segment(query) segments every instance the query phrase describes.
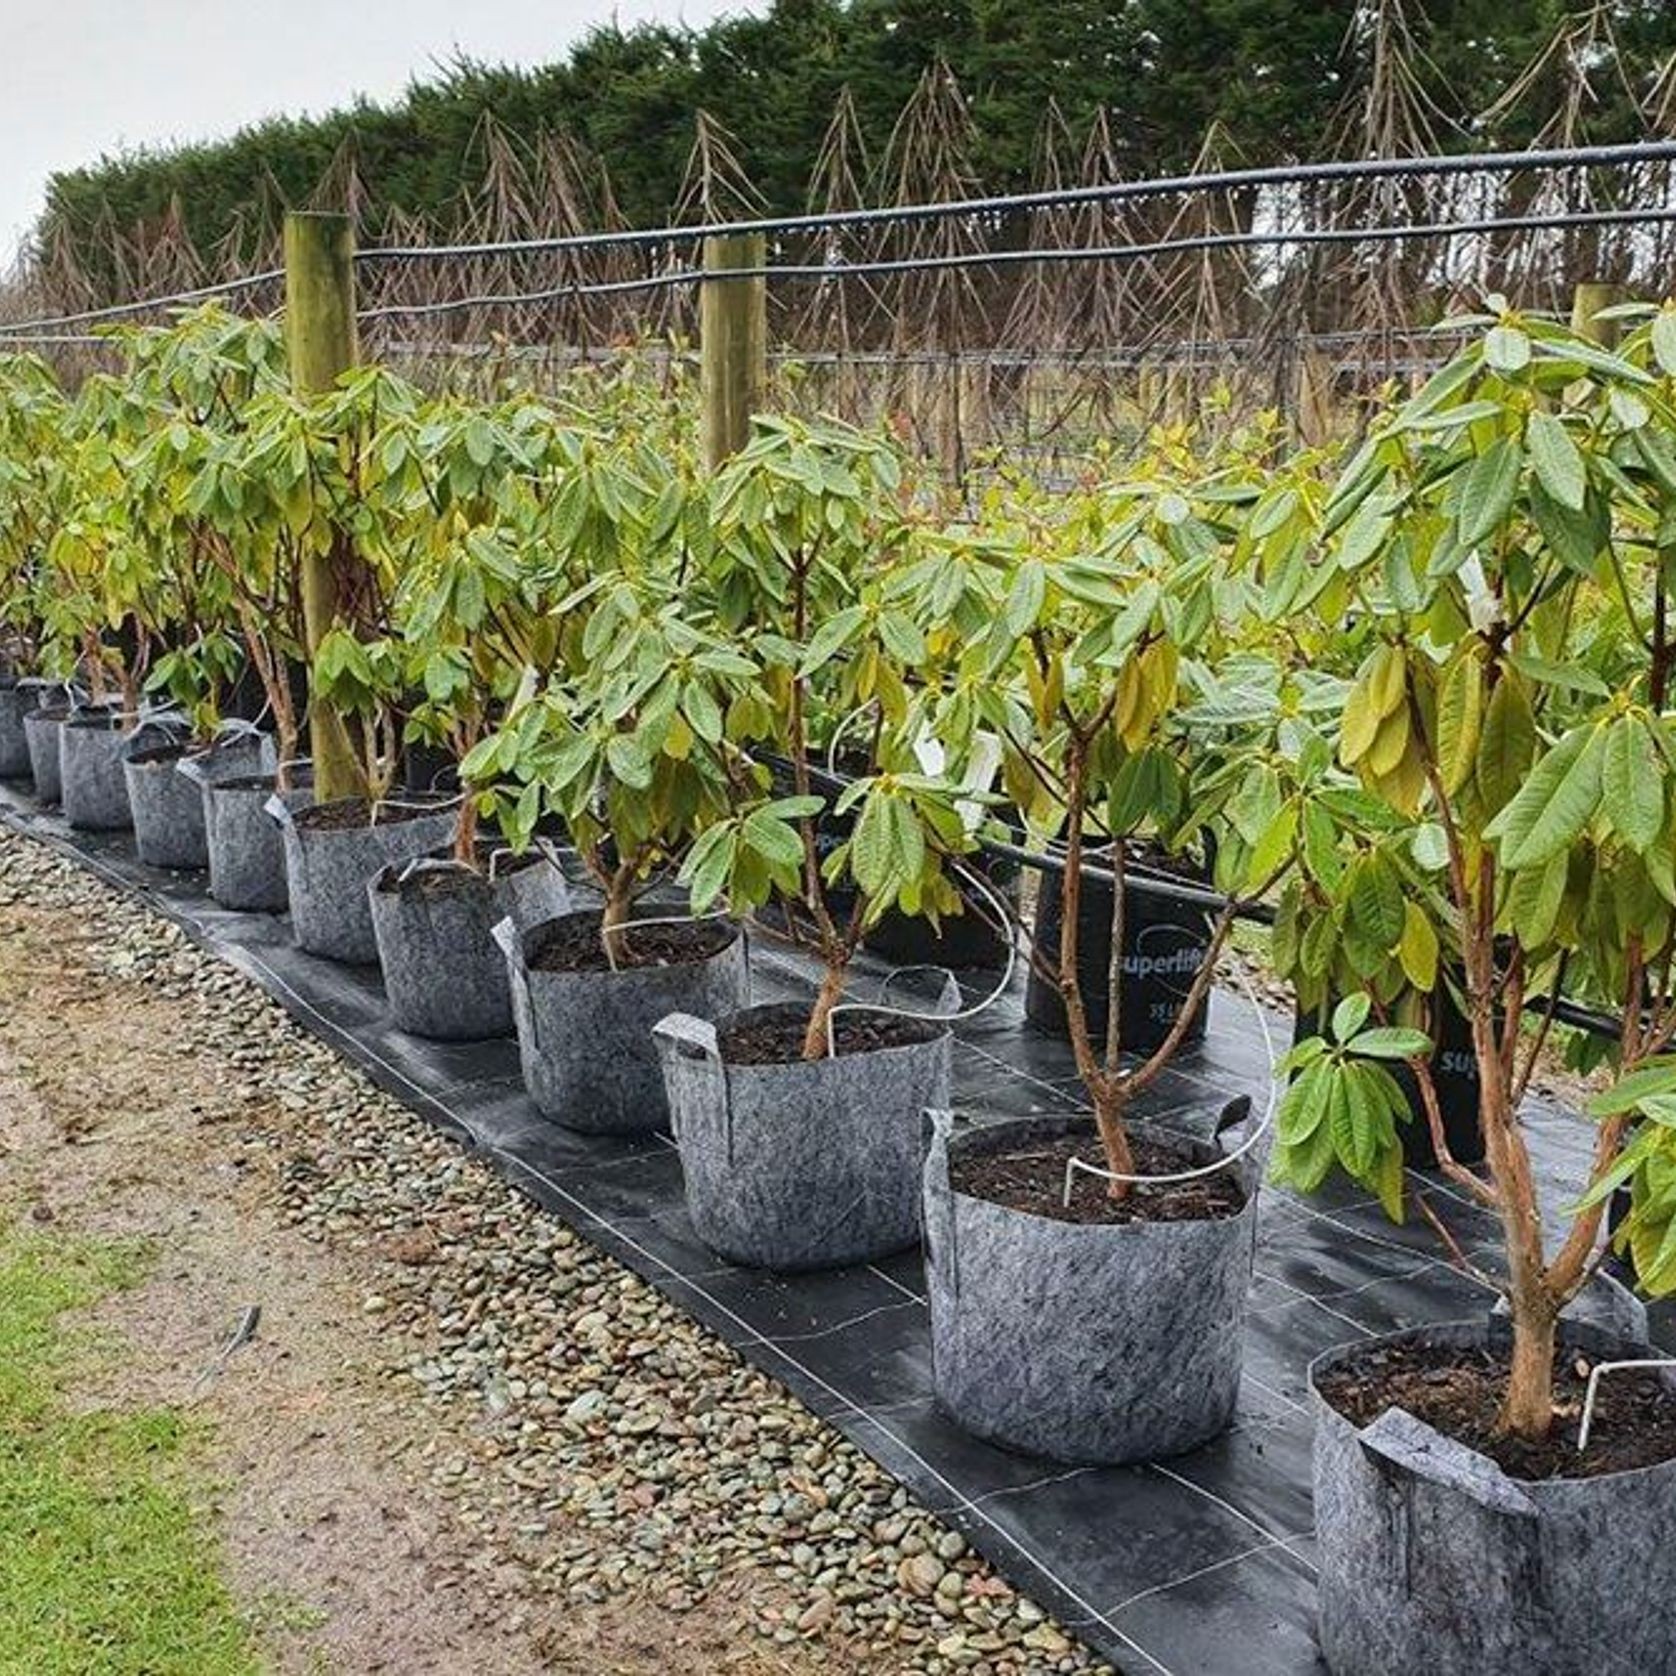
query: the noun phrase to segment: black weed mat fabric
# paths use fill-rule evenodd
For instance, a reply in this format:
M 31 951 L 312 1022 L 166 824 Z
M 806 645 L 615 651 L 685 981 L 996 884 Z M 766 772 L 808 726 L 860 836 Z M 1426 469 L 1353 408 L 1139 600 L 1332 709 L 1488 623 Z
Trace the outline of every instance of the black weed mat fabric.
M 515 1043 L 439 1044 L 408 1037 L 388 1024 L 377 969 L 340 967 L 296 951 L 285 918 L 225 912 L 208 899 L 202 875 L 165 873 L 140 865 L 126 835 L 74 834 L 15 787 L 0 787 L 0 820 L 52 843 L 176 920 L 200 943 L 251 975 L 295 1017 L 417 1112 L 483 1153 L 532 1198 L 647 1279 L 891 1471 L 925 1507 L 960 1529 L 998 1568 L 1128 1676 L 1298 1676 L 1325 1671 L 1315 1645 L 1307 1364 L 1324 1349 L 1375 1334 L 1483 1314 L 1491 1294 L 1445 1262 L 1436 1234 L 1419 1218 L 1394 1227 L 1359 1189 L 1341 1186 L 1307 1201 L 1275 1188 L 1264 1189 L 1240 1403 L 1234 1428 L 1211 1445 L 1168 1462 L 1118 1469 L 1067 1469 L 975 1442 L 939 1415 L 932 1398 L 927 1315 L 919 1254 L 831 1273 L 780 1278 L 724 1264 L 698 1242 L 684 1210 L 680 1164 L 669 1140 L 579 1137 L 542 1120 L 523 1094 Z M 988 1117 L 1077 1111 L 1083 1104 L 1067 1047 L 1023 1026 L 1021 979 L 1001 1002 L 957 1028 L 956 1097 L 961 1110 Z M 1226 1099 L 1248 1093 L 1261 1107 L 1271 1085 L 1268 1049 L 1255 1007 L 1237 994 L 1214 995 L 1205 1045 L 1166 1071 L 1144 1116 L 1202 1133 Z M 1556 1208 L 1576 1192 L 1591 1135 L 1584 1124 L 1553 1110 L 1532 1117 L 1532 1145 Z M 1496 1232 L 1488 1217 L 1431 1176 L 1412 1177 L 1467 1250 L 1481 1256 Z M 798 959 L 758 937 L 752 947 L 754 999 L 806 997 L 812 991 Z M 868 999 L 887 968 L 863 964 L 853 989 Z M 970 1002 L 994 981 L 974 973 Z M 1285 1025 L 1268 1022 L 1278 1050 Z

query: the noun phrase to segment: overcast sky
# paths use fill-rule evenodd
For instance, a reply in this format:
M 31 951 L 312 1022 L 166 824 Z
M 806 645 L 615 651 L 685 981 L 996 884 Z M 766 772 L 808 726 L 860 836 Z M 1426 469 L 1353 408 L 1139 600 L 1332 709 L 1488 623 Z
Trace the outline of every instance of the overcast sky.
M 47 175 L 125 148 L 218 136 L 270 115 L 323 111 L 361 94 L 386 100 L 457 52 L 490 62 L 531 63 L 554 59 L 591 26 L 616 16 L 626 26 L 649 17 L 700 25 L 719 13 L 763 9 L 759 0 L 0 0 L 5 74 L 0 80 L 0 262 L 8 258 L 41 209 Z

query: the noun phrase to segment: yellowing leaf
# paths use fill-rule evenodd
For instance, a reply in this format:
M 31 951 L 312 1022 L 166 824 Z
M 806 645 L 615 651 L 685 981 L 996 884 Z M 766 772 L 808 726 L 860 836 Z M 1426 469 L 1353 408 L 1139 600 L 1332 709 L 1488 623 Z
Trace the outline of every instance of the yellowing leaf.
M 1364 681 L 1357 681 L 1351 689 L 1343 713 L 1339 754 L 1341 762 L 1347 767 L 1353 767 L 1364 757 L 1374 741 L 1382 718 L 1376 711 Z
M 1365 767 L 1375 777 L 1381 778 L 1392 773 L 1400 764 L 1408 749 L 1410 730 L 1409 716 L 1405 708 L 1399 708 L 1387 716 L 1381 723 L 1373 743 L 1366 756 Z
M 1406 694 L 1406 662 L 1402 649 L 1392 645 L 1383 645 L 1373 654 L 1367 667 L 1367 679 L 1369 698 L 1377 715 L 1382 718 L 1390 716 L 1403 704 Z
M 1493 690 L 1485 710 L 1475 765 L 1475 781 L 1487 815 L 1497 814 L 1517 792 L 1529 768 L 1536 744 L 1535 720 L 1522 683 L 1505 673 Z
M 1404 909 L 1404 925 L 1398 948 L 1399 959 L 1406 977 L 1415 988 L 1429 993 L 1436 985 L 1439 959 L 1439 940 L 1428 916 L 1414 901 L 1406 901 Z
M 1447 669 L 1438 695 L 1436 752 L 1439 772 L 1446 792 L 1453 795 L 1466 783 L 1475 766 L 1483 717 L 1483 671 L 1478 659 L 1469 653 L 1456 658 Z

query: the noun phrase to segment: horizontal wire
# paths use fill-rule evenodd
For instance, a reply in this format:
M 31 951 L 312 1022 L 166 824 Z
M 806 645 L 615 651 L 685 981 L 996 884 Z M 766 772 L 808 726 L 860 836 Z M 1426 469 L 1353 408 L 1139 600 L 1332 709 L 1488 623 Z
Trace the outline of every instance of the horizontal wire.
M 1218 171 L 1016 194 L 750 220 L 603 232 L 497 243 L 372 247 L 356 252 L 356 261 L 373 262 L 413 258 L 479 256 L 657 243 L 689 243 L 714 235 L 816 231 L 847 226 L 977 216 L 1153 197 L 1326 181 L 1438 176 L 1463 173 L 1498 174 L 1525 170 L 1624 166 L 1676 158 L 1676 139 L 1615 145 L 1421 157 L 1371 159 Z
M 423 303 L 384 305 L 360 312 L 362 321 L 443 314 L 476 308 L 524 305 L 611 293 L 660 290 L 707 281 L 756 279 L 828 281 L 862 276 L 1076 261 L 1120 261 L 1193 251 L 1270 246 L 1344 244 L 1630 224 L 1640 225 L 1676 221 L 1676 204 L 1659 209 L 1581 211 L 1534 217 L 1494 217 L 1475 220 L 1350 228 L 1311 228 L 1198 235 L 1149 243 L 1090 247 L 1050 247 L 968 252 L 852 263 L 796 264 L 674 270 L 627 280 L 567 284 L 528 292 L 478 295 Z
M 206 300 L 285 279 L 285 269 L 269 270 L 171 294 L 101 307 L 63 315 L 20 322 L 0 323 L 0 333 L 6 336 L 119 317 L 160 308 Z
M 80 334 L 28 334 L 0 336 L 0 349 L 10 349 L 19 346 L 51 345 L 56 346 L 91 346 L 114 347 L 112 340 L 108 337 Z
M 1675 140 L 1622 145 L 1293 165 L 1186 175 L 1006 196 L 646 230 L 626 230 L 549 239 L 419 247 L 374 247 L 357 252 L 357 262 L 538 253 L 692 241 L 719 234 L 819 231 L 851 226 L 990 215 L 1009 211 L 1323 181 L 1384 179 L 1633 165 L 1676 158 Z M 1324 228 L 1200 236 L 1135 245 L 990 252 L 877 262 L 718 269 L 679 269 L 660 275 L 570 285 L 526 293 L 472 297 L 442 303 L 387 306 L 363 313 L 365 319 L 394 318 L 471 308 L 670 288 L 710 278 L 770 277 L 803 279 L 1065 260 L 1111 260 L 1240 246 L 1326 243 L 1672 219 L 1668 213 L 1624 210 L 1378 228 Z M 163 295 L 55 316 L 0 324 L 0 341 L 50 333 L 61 328 L 202 301 L 284 280 L 281 268 Z

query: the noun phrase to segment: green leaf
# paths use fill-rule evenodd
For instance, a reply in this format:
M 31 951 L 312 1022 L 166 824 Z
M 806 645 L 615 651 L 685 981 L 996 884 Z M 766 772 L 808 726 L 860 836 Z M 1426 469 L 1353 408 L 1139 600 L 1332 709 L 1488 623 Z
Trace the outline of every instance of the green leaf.
M 1299 817 L 1296 802 L 1289 802 L 1284 805 L 1254 846 L 1247 872 L 1248 887 L 1255 889 L 1264 886 L 1279 869 L 1290 853 L 1297 832 Z
M 1500 527 L 1510 512 L 1517 493 L 1523 454 L 1516 438 L 1503 436 L 1484 453 L 1473 460 L 1461 479 L 1457 501 L 1457 537 L 1464 548 L 1475 546 Z
M 840 611 L 822 623 L 810 640 L 799 665 L 799 674 L 806 676 L 817 670 L 834 656 L 852 639 L 865 617 L 864 608 L 857 606 Z
M 644 790 L 652 784 L 653 766 L 641 743 L 631 735 L 618 734 L 611 737 L 606 748 L 606 759 L 611 772 L 623 785 L 636 790 Z
M 1498 325 L 1487 333 L 1484 345 L 1484 357 L 1487 364 L 1500 373 L 1515 373 L 1525 369 L 1532 357 L 1531 341 L 1525 332 L 1514 326 Z
M 1348 1041 L 1360 1031 L 1371 1011 L 1371 998 L 1364 992 L 1358 992 L 1343 998 L 1335 1008 L 1331 1020 L 1331 1029 L 1334 1041 L 1341 1044 Z
M 1527 423 L 1526 444 L 1537 479 L 1548 493 L 1561 505 L 1577 512 L 1583 509 L 1587 486 L 1587 476 L 1583 458 L 1561 421 L 1549 413 L 1538 411 L 1531 414 Z
M 1006 602 L 1004 619 L 1008 632 L 1016 639 L 1035 627 L 1039 619 L 1046 596 L 1047 572 L 1041 560 L 1029 559 L 1018 567 Z
M 1337 564 L 1344 572 L 1354 572 L 1380 551 L 1391 527 L 1392 520 L 1385 503 L 1370 501 L 1361 506 L 1344 527 L 1337 551 Z
M 1336 829 L 1330 812 L 1313 798 L 1305 807 L 1302 824 L 1305 860 L 1310 872 L 1330 894 L 1336 895 L 1345 874 L 1345 864 L 1338 851 Z
M 1665 812 L 1664 767 L 1655 741 L 1640 716 L 1630 714 L 1619 717 L 1607 731 L 1602 770 L 1602 802 L 1607 819 L 1629 846 L 1638 852 L 1646 851 L 1662 834 Z
M 1405 913 L 1401 884 L 1395 869 L 1383 855 L 1376 852 L 1359 859 L 1352 867 L 1349 889 L 1350 907 L 1355 922 L 1367 940 L 1382 951 L 1388 951 L 1396 945 L 1402 933 Z
M 1582 509 L 1573 509 L 1561 503 L 1539 482 L 1533 488 L 1530 499 L 1532 513 L 1545 542 L 1561 562 L 1580 575 L 1589 576 L 1595 560 L 1604 549 L 1610 536 L 1610 514 L 1604 496 L 1587 494 Z
M 732 825 L 720 825 L 705 832 L 693 846 L 679 876 L 689 887 L 691 906 L 694 912 L 704 912 L 718 896 L 732 872 L 737 848 L 737 831 Z
M 1567 855 L 1563 851 L 1553 856 L 1544 867 L 1525 868 L 1514 873 L 1507 900 L 1506 921 L 1527 949 L 1539 949 L 1552 937 L 1564 899 L 1569 871 Z
M 1568 1210 L 1569 1215 L 1578 1215 L 1609 1199 L 1621 1184 L 1629 1179 L 1641 1165 L 1656 1138 L 1657 1130 L 1649 1129 L 1641 1132 L 1620 1154 L 1610 1167 L 1591 1183 L 1588 1189 Z
M 1539 865 L 1567 849 L 1587 825 L 1600 803 L 1605 731 L 1599 725 L 1587 724 L 1572 729 L 1537 762 L 1514 797 L 1486 828 L 1486 836 L 1498 839 L 1503 866 L 1516 869 Z
M 1403 1060 L 1427 1056 L 1432 1050 L 1431 1040 L 1423 1031 L 1401 1027 L 1378 1027 L 1362 1032 L 1347 1044 L 1349 1051 L 1372 1059 Z
M 758 810 L 747 816 L 740 829 L 741 839 L 774 867 L 794 870 L 804 862 L 804 849 L 800 834 L 792 826 L 768 816 L 764 810 Z
M 1676 1094 L 1676 1059 L 1669 1059 L 1643 1066 L 1620 1077 L 1612 1087 L 1587 1100 L 1586 1109 L 1591 1116 L 1605 1118 L 1633 1111 L 1648 1096 Z
M 1580 666 L 1563 664 L 1526 653 L 1515 653 L 1509 661 L 1523 675 L 1540 685 L 1600 698 L 1610 697 L 1610 689 L 1601 679 Z
M 1668 376 L 1676 377 L 1676 312 L 1666 307 L 1654 318 L 1651 329 L 1651 342 L 1655 357 L 1661 370 Z
M 719 742 L 723 733 L 723 715 L 713 696 L 703 683 L 695 681 L 685 687 L 682 697 L 682 709 L 695 734 L 707 743 L 713 745 Z
M 1296 1145 L 1311 1139 L 1326 1117 L 1330 1090 L 1330 1065 L 1325 1059 L 1318 1059 L 1303 1070 L 1286 1091 L 1276 1116 L 1280 1138 L 1289 1144 Z

